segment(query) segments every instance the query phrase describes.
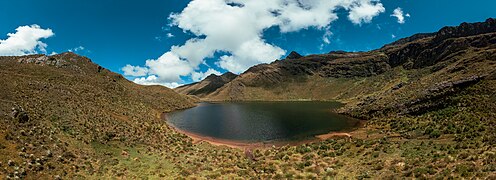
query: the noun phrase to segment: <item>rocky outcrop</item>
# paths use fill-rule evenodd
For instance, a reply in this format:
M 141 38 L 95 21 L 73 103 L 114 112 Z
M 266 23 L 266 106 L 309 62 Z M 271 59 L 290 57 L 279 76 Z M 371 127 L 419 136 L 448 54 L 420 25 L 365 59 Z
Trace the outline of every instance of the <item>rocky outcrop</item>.
M 395 46 L 404 44 L 415 41 L 421 39 L 427 38 L 435 36 L 436 33 L 419 33 L 408 37 L 402 38 L 392 43 L 388 44 L 384 46 L 383 47 L 383 48 L 389 46 Z
M 12 108 L 11 113 L 11 117 L 19 123 L 25 123 L 29 121 L 29 116 L 27 112 L 21 107 L 17 106 L 16 106 Z
M 384 52 L 388 57 L 389 65 L 393 67 L 402 66 L 407 69 L 416 69 L 430 66 L 442 61 L 448 60 L 450 55 L 467 49 L 473 47 L 482 47 L 493 46 L 496 42 L 496 35 L 493 33 L 496 32 L 496 19 L 490 18 L 484 22 L 472 23 L 463 23 L 459 26 L 453 27 L 444 27 L 438 33 L 418 34 L 408 38 L 404 38 L 383 47 L 379 51 Z
M 485 22 L 469 23 L 463 23 L 458 26 L 452 27 L 445 27 L 440 30 L 436 33 L 436 35 L 433 40 L 436 42 L 440 42 L 449 38 L 453 38 L 471 36 L 479 34 L 489 33 L 492 32 L 496 32 L 496 19 L 492 18 L 488 18 Z

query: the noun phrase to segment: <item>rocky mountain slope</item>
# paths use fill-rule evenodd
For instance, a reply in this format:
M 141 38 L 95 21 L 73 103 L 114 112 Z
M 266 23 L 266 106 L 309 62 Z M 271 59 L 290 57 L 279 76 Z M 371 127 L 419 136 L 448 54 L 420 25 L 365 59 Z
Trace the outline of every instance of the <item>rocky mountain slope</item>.
M 386 97 L 400 98 L 402 94 L 408 92 L 408 96 L 398 101 L 396 105 L 399 106 L 415 99 L 406 99 L 421 96 L 430 96 L 432 91 L 427 91 L 454 82 L 471 81 L 463 84 L 472 84 L 483 79 L 489 79 L 494 72 L 494 55 L 496 36 L 496 24 L 495 19 L 490 19 L 480 23 L 464 23 L 456 27 L 446 27 L 435 33 L 418 34 L 387 45 L 380 49 L 368 52 L 332 52 L 328 54 L 314 55 L 277 61 L 270 64 L 263 64 L 252 67 L 233 80 L 214 92 L 201 96 L 207 100 L 221 101 L 229 100 L 339 100 L 353 104 L 366 104 L 370 106 L 371 102 Z
M 183 94 L 190 95 L 194 95 L 201 98 L 211 93 L 216 91 L 219 88 L 223 86 L 231 81 L 237 77 L 238 76 L 230 72 L 228 72 L 219 76 L 214 74 L 212 74 L 207 77 L 203 80 L 199 82 L 191 84 L 181 86 L 174 89 L 177 92 Z

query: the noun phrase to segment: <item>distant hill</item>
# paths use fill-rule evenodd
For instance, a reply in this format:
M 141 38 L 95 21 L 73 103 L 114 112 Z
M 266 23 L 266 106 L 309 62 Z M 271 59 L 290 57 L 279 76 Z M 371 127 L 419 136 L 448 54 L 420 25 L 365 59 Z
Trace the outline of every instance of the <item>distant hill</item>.
M 203 80 L 199 82 L 191 84 L 181 86 L 174 89 L 177 92 L 183 94 L 190 95 L 194 95 L 198 97 L 204 97 L 209 94 L 214 92 L 219 88 L 230 82 L 237 77 L 237 75 L 230 72 L 227 72 L 219 76 L 214 74 L 210 75 Z

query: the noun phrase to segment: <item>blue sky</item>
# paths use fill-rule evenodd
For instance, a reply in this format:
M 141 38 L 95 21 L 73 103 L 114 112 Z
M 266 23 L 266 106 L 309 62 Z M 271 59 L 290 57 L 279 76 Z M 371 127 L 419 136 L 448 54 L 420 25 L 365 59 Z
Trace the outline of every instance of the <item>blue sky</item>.
M 310 4 L 300 3 L 302 9 L 311 11 L 294 16 L 289 12 L 286 19 L 278 18 L 285 22 L 275 22 L 272 16 L 268 23 L 250 22 L 250 15 L 239 14 L 236 8 L 262 11 L 264 6 L 244 4 L 242 0 L 233 0 L 237 3 L 225 3 L 235 7 L 231 14 L 225 10 L 222 15 L 211 9 L 217 7 L 224 8 L 222 0 L 194 0 L 189 11 L 183 11 L 190 1 L 180 0 L 152 0 L 130 1 L 96 0 L 75 0 L 71 1 L 53 0 L 0 0 L 0 41 L 9 39 L 8 33 L 16 33 L 16 29 L 21 26 L 39 25 L 40 29 L 50 29 L 53 33 L 43 34 L 36 42 L 46 43 L 46 54 L 66 52 L 70 50 L 90 58 L 95 62 L 115 72 L 125 74 L 128 79 L 143 84 L 163 84 L 171 87 L 201 79 L 210 73 L 221 73 L 231 70 L 239 73 L 254 64 L 273 61 L 277 58 L 282 58 L 293 50 L 303 54 L 325 53 L 332 50 L 363 51 L 375 49 L 400 38 L 421 32 L 433 32 L 447 25 L 457 25 L 463 22 L 472 22 L 483 21 L 490 17 L 496 17 L 496 1 L 490 0 L 457 1 L 443 0 L 340 0 L 344 1 L 355 1 L 355 6 L 342 3 L 329 14 L 327 21 L 321 21 L 322 14 Z M 399 7 L 403 11 L 404 23 L 399 23 L 397 18 L 390 15 Z M 357 10 L 358 14 L 352 18 L 348 17 L 355 7 L 363 6 L 367 12 Z M 43 52 L 37 43 L 33 50 L 22 51 L 26 54 Z M 320 16 L 304 19 L 303 14 L 311 16 L 313 12 Z M 286 16 L 284 11 L 275 11 L 270 13 Z M 191 46 L 184 44 L 191 39 L 195 40 Z M 246 34 L 254 34 L 245 38 L 236 39 Z M 266 16 L 260 15 L 257 20 L 263 21 Z M 170 18 L 171 13 L 179 13 L 175 18 Z M 128 64 L 127 73 L 121 69 Z M 171 50 L 171 46 L 177 46 L 177 50 Z M 200 21 L 201 17 L 205 17 L 206 21 Z M 3 48 L 9 48 L 6 42 Z

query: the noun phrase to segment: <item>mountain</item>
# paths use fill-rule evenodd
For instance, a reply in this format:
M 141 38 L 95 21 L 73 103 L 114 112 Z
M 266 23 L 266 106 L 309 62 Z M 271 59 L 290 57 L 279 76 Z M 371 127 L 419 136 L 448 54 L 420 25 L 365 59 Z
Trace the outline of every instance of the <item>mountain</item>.
M 167 136 L 175 137 L 172 130 L 160 119 L 162 113 L 195 106 L 192 100 L 186 96 L 177 94 L 173 90 L 160 86 L 141 86 L 127 80 L 120 75 L 112 72 L 94 63 L 90 59 L 71 53 L 65 53 L 51 56 L 41 55 L 0 57 L 0 177 L 23 178 L 32 179 L 36 178 L 49 179 L 66 176 L 75 177 L 83 171 L 103 175 L 109 172 L 96 169 L 106 165 L 104 156 L 99 155 L 102 148 L 117 142 L 124 146 L 131 147 L 140 144 L 147 144 L 151 147 L 157 147 L 156 144 L 165 144 Z M 181 142 L 179 136 L 174 141 Z M 156 143 L 157 138 L 164 139 Z
M 475 82 L 490 77 L 494 72 L 494 55 L 496 32 L 495 19 L 492 18 L 480 23 L 464 23 L 456 27 L 446 27 L 435 33 L 418 34 L 384 46 L 380 49 L 367 52 L 346 52 L 338 51 L 327 54 L 311 55 L 300 58 L 296 61 L 290 60 L 279 60 L 269 64 L 261 64 L 250 68 L 228 83 L 209 94 L 203 95 L 203 99 L 216 101 L 235 100 L 299 100 L 303 99 L 320 100 L 339 100 L 353 104 L 370 104 L 371 98 L 378 99 L 389 97 L 402 97 L 398 93 L 407 93 L 412 97 L 433 95 L 424 92 L 446 82 L 471 81 Z M 403 104 L 409 101 L 416 101 L 405 97 L 397 105 Z
M 219 88 L 230 82 L 237 77 L 237 75 L 230 72 L 227 72 L 219 76 L 214 74 L 210 75 L 203 80 L 199 82 L 191 84 L 181 86 L 174 89 L 177 92 L 181 94 L 192 95 L 194 95 L 201 98 L 216 91 Z
M 288 59 L 298 59 L 302 57 L 304 57 L 298 53 L 294 51 L 293 51 L 285 58 Z

